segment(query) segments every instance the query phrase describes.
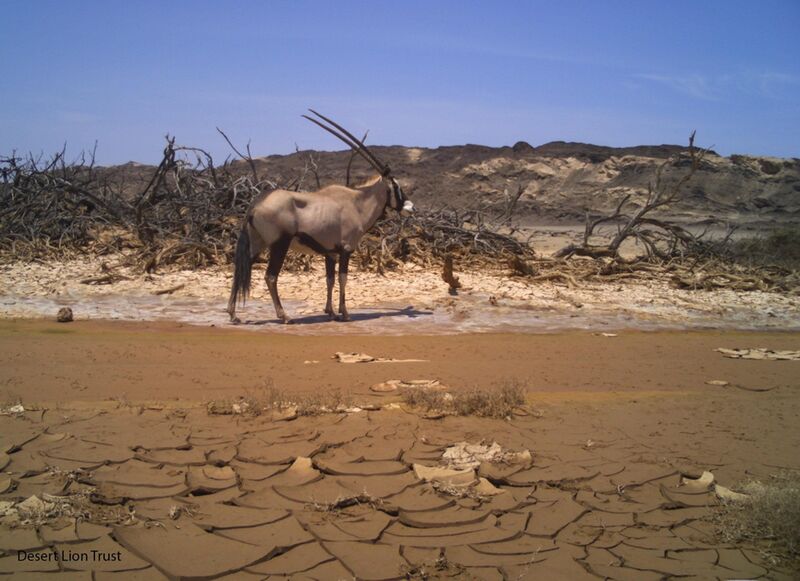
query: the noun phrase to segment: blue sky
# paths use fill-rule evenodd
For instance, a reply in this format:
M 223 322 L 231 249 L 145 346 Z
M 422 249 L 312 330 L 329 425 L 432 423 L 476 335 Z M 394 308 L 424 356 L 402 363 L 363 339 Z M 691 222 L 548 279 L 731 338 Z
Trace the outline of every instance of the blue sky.
M 0 27 L 0 153 L 58 150 L 66 141 L 71 155 L 98 142 L 98 162 L 158 161 L 165 133 L 176 135 L 178 143 L 203 147 L 224 158 L 228 148 L 214 129 L 221 126 L 238 145 L 251 139 L 253 154 L 289 153 L 295 148 L 342 149 L 336 140 L 299 117 L 308 106 L 330 115 L 355 132 L 370 130 L 369 143 L 429 146 L 475 143 L 497 146 L 523 140 L 535 145 L 554 140 L 580 141 L 616 146 L 685 142 L 695 128 L 699 143 L 721 152 L 800 157 L 800 1 L 555 2 L 311 1 L 71 1 L 3 0 Z

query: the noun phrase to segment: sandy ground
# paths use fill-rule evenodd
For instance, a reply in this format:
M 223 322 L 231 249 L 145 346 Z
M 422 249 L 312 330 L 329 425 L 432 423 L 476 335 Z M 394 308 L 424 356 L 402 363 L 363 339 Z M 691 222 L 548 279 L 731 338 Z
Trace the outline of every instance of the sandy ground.
M 767 347 L 773 349 L 797 349 L 798 333 L 704 332 L 619 332 L 615 338 L 592 332 L 573 332 L 553 334 L 475 334 L 432 336 L 291 336 L 269 333 L 243 333 L 234 328 L 212 329 L 171 323 L 76 322 L 71 324 L 14 320 L 0 322 L 0 400 L 51 404 L 73 401 L 97 401 L 114 398 L 140 401 L 178 399 L 190 403 L 255 394 L 271 385 L 293 393 L 310 393 L 320 389 L 338 389 L 360 397 L 375 397 L 368 387 L 389 379 L 434 378 L 455 389 L 498 386 L 506 382 L 522 382 L 535 393 L 664 391 L 668 393 L 698 390 L 708 392 L 707 380 L 724 380 L 743 389 L 792 389 L 800 387 L 800 362 L 730 360 L 713 350 L 717 348 Z M 364 352 L 377 357 L 423 360 L 419 362 L 344 365 L 331 358 L 335 352 Z
M 682 484 L 682 476 L 696 477 L 708 469 L 724 487 L 784 470 L 800 470 L 800 411 L 798 361 L 729 360 L 713 350 L 717 347 L 798 348 L 798 333 L 706 332 L 622 332 L 613 338 L 590 332 L 526 334 L 295 336 L 176 324 L 79 321 L 71 324 L 15 320 L 0 322 L 0 401 L 24 403 L 25 413 L 0 416 L 1 502 L 51 494 L 83 507 L 83 519 L 62 510 L 28 525 L 11 516 L 0 517 L 0 571 L 38 579 L 51 572 L 82 579 L 234 578 L 393 579 L 412 573 L 469 579 L 657 579 L 677 575 L 704 578 L 792 578 L 792 573 L 765 561 L 756 549 L 718 543 L 707 520 L 718 501 L 713 491 Z M 436 378 L 454 390 L 514 381 L 527 387 L 527 412 L 506 421 L 462 416 L 428 420 L 404 407 L 386 409 L 398 396 L 373 394 L 368 386 L 391 378 Z M 268 414 L 257 417 L 209 415 L 205 403 L 259 395 L 269 384 L 293 395 L 335 388 L 350 395 L 354 402 L 382 409 L 281 420 Z M 414 466 L 440 466 L 446 448 L 458 442 L 499 443 L 506 451 L 530 451 L 533 459 L 519 463 L 482 462 L 469 478 L 485 477 L 487 488 L 444 489 L 420 478 Z M 343 364 L 330 359 L 335 351 L 361 351 L 380 357 L 425 359 L 421 362 Z M 727 388 L 704 383 L 711 378 L 729 381 Z

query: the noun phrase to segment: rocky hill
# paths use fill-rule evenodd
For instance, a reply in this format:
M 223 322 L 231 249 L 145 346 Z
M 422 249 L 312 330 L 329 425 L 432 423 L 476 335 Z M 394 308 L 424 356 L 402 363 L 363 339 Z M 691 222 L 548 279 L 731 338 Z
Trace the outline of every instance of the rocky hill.
M 670 145 L 613 148 L 579 143 L 553 142 L 534 147 L 522 141 L 511 147 L 497 148 L 475 145 L 422 148 L 394 146 L 372 146 L 372 150 L 390 165 L 408 193 L 423 207 L 449 206 L 462 208 L 503 203 L 507 195 L 512 196 L 522 189 L 515 215 L 532 222 L 582 222 L 587 211 L 594 214 L 611 210 L 622 196 L 631 194 L 633 204 L 644 196 L 658 166 L 671 156 L 679 156 L 686 147 Z M 800 160 L 734 155 L 726 158 L 709 151 L 691 182 L 686 186 L 683 201 L 668 211 L 673 218 L 689 222 L 697 222 L 715 218 L 737 223 L 800 222 Z M 350 152 L 300 151 L 290 155 L 274 155 L 255 159 L 259 175 L 282 183 L 305 172 L 302 189 L 316 189 L 316 173 L 321 184 L 344 183 Z M 130 187 L 147 180 L 153 168 L 135 163 L 108 169 L 125 178 Z M 689 168 L 689 159 L 684 156 L 664 171 L 665 180 L 678 180 Z M 357 156 L 352 167 L 352 183 L 370 175 L 371 169 Z M 238 171 L 251 171 L 245 162 L 234 162 Z

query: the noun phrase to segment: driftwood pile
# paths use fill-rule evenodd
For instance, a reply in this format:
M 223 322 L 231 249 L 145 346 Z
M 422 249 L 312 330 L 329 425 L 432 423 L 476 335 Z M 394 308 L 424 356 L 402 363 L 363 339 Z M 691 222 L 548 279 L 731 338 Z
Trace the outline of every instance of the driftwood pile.
M 633 260 L 616 260 L 609 258 L 588 258 L 567 260 L 541 258 L 533 261 L 511 260 L 508 265 L 512 276 L 523 276 L 530 282 L 551 282 L 575 289 L 588 282 L 606 282 L 665 279 L 675 288 L 694 290 L 772 291 L 797 293 L 800 289 L 800 272 L 776 266 L 743 266 L 713 257 L 702 262 L 678 258 L 667 261 L 661 261 L 644 258 Z
M 73 257 L 86 252 L 102 255 L 126 250 L 128 259 L 149 272 L 161 265 L 203 266 L 223 262 L 235 242 L 239 221 L 253 196 L 271 184 L 255 175 L 243 175 L 233 171 L 227 160 L 222 166 L 216 167 L 210 154 L 200 149 L 176 146 L 174 138 L 168 138 L 161 164 L 138 184 L 130 184 L 107 169 L 95 167 L 94 156 L 67 163 L 63 151 L 45 161 L 30 155 L 24 158 L 14 155 L 0 158 L 0 248 L 8 259 L 43 259 Z
M 247 146 L 243 153 L 220 131 L 238 159 L 227 158 L 219 166 L 204 149 L 176 145 L 174 138 L 168 136 L 160 164 L 155 169 L 142 167 L 134 175 L 96 166 L 93 152 L 68 163 L 64 150 L 48 158 L 12 155 L 0 158 L 0 260 L 42 260 L 113 254 L 124 256 L 124 261 L 146 272 L 169 267 L 193 268 L 230 263 L 243 217 L 252 199 L 275 188 L 312 189 L 319 186 L 318 164 L 312 154 L 303 168 L 290 179 L 261 176 Z M 588 218 L 582 243 L 566 246 L 551 259 L 537 258 L 530 244 L 513 226 L 514 210 L 525 187 L 507 195 L 503 207 L 421 210 L 406 218 L 389 212 L 363 239 L 355 259 L 361 268 L 382 273 L 408 263 L 445 270 L 444 277 L 454 293 L 459 285 L 455 270 L 471 268 L 510 269 L 511 274 L 536 282 L 549 282 L 575 287 L 584 282 L 668 277 L 679 288 L 797 291 L 798 273 L 779 267 L 740 267 L 727 259 L 727 240 L 712 242 L 654 214 L 677 200 L 706 154 L 695 150 L 692 135 L 687 153 L 665 162 L 658 170 L 642 205 L 632 205 L 629 195 L 621 199 L 613 215 Z M 668 163 L 687 167 L 687 174 L 677 182 L 665 183 L 660 175 Z M 625 260 L 619 253 L 624 241 L 635 240 L 646 253 L 636 260 Z M 119 276 L 111 268 L 84 282 L 88 284 L 112 284 Z M 310 268 L 309 258 L 289 256 L 287 269 Z M 616 233 L 605 241 L 599 226 L 616 224 Z
M 62 151 L 48 159 L 11 155 L 0 159 L 0 252 L 5 260 L 71 258 L 86 252 L 102 255 L 126 251 L 127 260 L 148 272 L 170 265 L 193 268 L 227 263 L 232 256 L 242 219 L 253 197 L 276 188 L 295 189 L 318 186 L 319 180 L 313 155 L 296 177 L 279 183 L 260 175 L 248 148 L 244 154 L 227 141 L 246 166 L 227 159 L 218 167 L 209 153 L 200 148 L 177 146 L 173 137 L 168 137 L 160 165 L 137 184 L 127 183 L 95 165 L 93 154 L 68 163 Z M 442 262 L 446 255 L 456 255 L 462 265 L 512 256 L 534 257 L 530 246 L 484 222 L 482 213 L 440 210 L 420 212 L 404 219 L 392 214 L 380 222 L 364 240 L 357 257 L 362 267 L 382 272 L 408 260 L 427 266 Z M 287 267 L 308 267 L 308 260 L 295 258 Z
M 363 239 L 358 257 L 362 267 L 382 272 L 405 262 L 412 262 L 425 267 L 438 267 L 447 259 L 456 260 L 460 266 L 501 265 L 513 258 L 532 259 L 536 256 L 530 243 L 514 236 L 514 230 L 501 227 L 494 221 L 489 221 L 483 212 L 475 211 L 460 212 L 452 209 L 440 209 L 431 211 L 419 211 L 412 216 L 405 217 L 389 216 L 377 224 Z

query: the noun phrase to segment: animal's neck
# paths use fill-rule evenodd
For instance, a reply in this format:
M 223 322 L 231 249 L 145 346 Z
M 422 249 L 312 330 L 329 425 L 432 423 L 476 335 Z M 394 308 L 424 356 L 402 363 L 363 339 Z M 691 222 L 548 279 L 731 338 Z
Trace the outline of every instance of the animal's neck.
M 375 183 L 357 188 L 360 193 L 358 197 L 358 210 L 364 224 L 364 231 L 369 230 L 384 212 L 388 199 L 385 186 L 382 179 L 378 179 Z

